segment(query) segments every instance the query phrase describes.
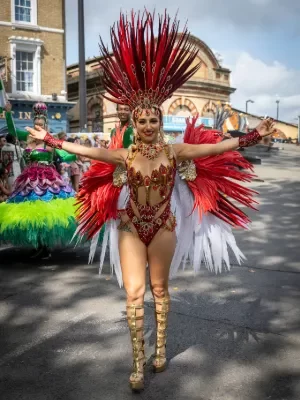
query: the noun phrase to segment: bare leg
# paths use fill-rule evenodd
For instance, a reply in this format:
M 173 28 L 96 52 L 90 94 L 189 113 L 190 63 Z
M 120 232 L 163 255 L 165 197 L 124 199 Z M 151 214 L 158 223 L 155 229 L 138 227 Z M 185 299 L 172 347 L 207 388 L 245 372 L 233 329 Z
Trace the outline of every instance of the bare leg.
M 130 377 L 130 385 L 133 390 L 139 390 L 143 388 L 144 384 L 144 374 L 143 369 L 145 361 L 143 327 L 144 329 L 144 299 L 146 284 L 146 274 L 147 248 L 134 233 L 125 231 L 119 231 L 119 248 L 121 265 L 124 285 L 127 296 L 127 316 L 131 337 L 133 349 L 133 354 L 134 370 Z
M 166 352 L 165 348 L 166 340 L 167 316 L 170 301 L 168 289 L 169 270 L 176 246 L 176 234 L 167 230 L 160 230 L 148 247 L 148 257 L 151 289 L 155 303 L 155 308 L 157 328 L 156 348 L 156 352 L 153 365 L 156 372 L 160 372 L 164 370 L 166 365 Z

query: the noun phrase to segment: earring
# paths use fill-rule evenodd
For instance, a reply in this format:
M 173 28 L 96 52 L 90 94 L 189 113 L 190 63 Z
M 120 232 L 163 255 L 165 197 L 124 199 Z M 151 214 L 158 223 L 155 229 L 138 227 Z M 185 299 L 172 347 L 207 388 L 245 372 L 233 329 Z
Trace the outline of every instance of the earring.
M 140 136 L 136 130 L 134 130 L 134 134 L 135 142 L 137 142 L 141 140 Z
M 164 132 L 160 130 L 159 133 L 161 142 L 162 141 L 164 141 Z

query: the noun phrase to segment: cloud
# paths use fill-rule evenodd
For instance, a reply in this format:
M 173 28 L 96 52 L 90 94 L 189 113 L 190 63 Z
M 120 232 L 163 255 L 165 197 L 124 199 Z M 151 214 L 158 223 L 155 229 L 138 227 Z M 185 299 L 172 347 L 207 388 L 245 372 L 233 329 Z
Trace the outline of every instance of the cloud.
M 279 21 L 286 19 L 296 19 L 300 14 L 300 4 L 298 0 L 242 0 L 231 0 L 227 1 L 221 0 L 214 0 L 213 4 L 206 0 L 186 0 L 182 7 L 175 5 L 173 0 L 165 0 L 162 6 L 157 5 L 157 1 L 124 0 L 121 2 L 111 2 L 108 7 L 101 7 L 103 4 L 102 0 L 85 0 L 85 17 L 93 23 L 88 26 L 100 28 L 101 23 L 111 24 L 116 20 L 121 9 L 128 12 L 132 10 L 141 10 L 145 7 L 150 10 L 155 9 L 161 13 L 165 8 L 170 13 L 175 13 L 179 8 L 179 14 L 181 19 L 187 18 L 191 21 L 196 20 L 200 26 L 202 21 L 208 18 L 215 21 L 222 21 L 222 25 L 230 23 L 236 26 L 259 28 L 266 30 L 275 29 Z M 74 0 L 66 0 L 67 14 L 67 18 L 77 13 Z
M 232 103 L 241 109 L 245 109 L 245 101 L 251 97 L 256 102 L 248 106 L 253 113 L 276 116 L 276 96 L 280 96 L 280 118 L 292 121 L 300 111 L 299 95 L 300 91 L 300 72 L 287 66 L 289 62 L 298 68 L 296 58 L 300 52 L 299 37 L 300 4 L 299 0 L 216 0 L 212 2 L 205 0 L 186 0 L 183 5 L 179 7 L 179 17 L 183 24 L 187 20 L 191 33 L 205 41 L 208 45 L 216 48 L 232 71 L 232 85 L 238 89 L 232 97 Z M 143 9 L 145 5 L 150 11 L 156 8 L 157 12 L 163 12 L 165 7 L 171 15 L 175 15 L 177 8 L 173 0 L 165 0 L 162 6 L 157 6 L 157 1 L 124 0 L 120 2 L 111 2 L 103 6 L 103 0 L 85 0 L 85 20 L 86 58 L 99 55 L 98 43 L 100 34 L 105 43 L 109 43 L 109 28 L 118 18 L 121 9 L 127 11 Z M 67 62 L 72 63 L 78 61 L 77 7 L 77 0 L 66 0 L 67 40 Z
M 292 28 L 299 33 L 300 5 L 299 0 L 231 0 L 227 1 L 221 0 L 214 0 L 213 5 L 212 2 L 205 0 L 186 0 L 181 7 L 176 5 L 173 0 L 165 0 L 162 6 L 157 5 L 157 0 L 153 1 L 145 0 L 142 4 L 140 0 L 124 0 L 121 2 L 111 2 L 103 7 L 103 0 L 85 0 L 86 42 L 87 49 L 94 49 L 98 55 L 97 49 L 98 35 L 102 36 L 105 42 L 109 42 L 109 27 L 118 19 L 121 8 L 124 12 L 130 12 L 132 9 L 137 10 L 141 10 L 145 7 L 150 10 L 156 9 L 159 12 L 164 12 L 165 7 L 171 15 L 175 15 L 179 7 L 179 18 L 183 23 L 188 19 L 190 31 L 197 36 L 202 30 L 221 31 L 225 29 L 229 30 L 233 28 L 236 31 L 257 32 L 258 31 L 269 32 L 280 29 L 284 22 L 285 26 L 285 31 Z M 73 0 L 66 0 L 67 37 L 69 42 L 77 46 L 77 1 Z
M 237 88 L 236 93 L 232 95 L 231 102 L 237 108 L 245 111 L 245 104 L 248 98 L 256 102 L 253 104 L 249 104 L 249 112 L 253 112 L 254 114 L 265 115 L 265 114 L 276 117 L 277 99 L 280 99 L 280 109 L 279 118 L 291 122 L 295 122 L 295 118 L 300 114 L 300 71 L 291 69 L 277 61 L 267 64 L 245 52 L 238 54 L 224 54 L 225 62 L 232 71 L 231 82 L 232 86 Z

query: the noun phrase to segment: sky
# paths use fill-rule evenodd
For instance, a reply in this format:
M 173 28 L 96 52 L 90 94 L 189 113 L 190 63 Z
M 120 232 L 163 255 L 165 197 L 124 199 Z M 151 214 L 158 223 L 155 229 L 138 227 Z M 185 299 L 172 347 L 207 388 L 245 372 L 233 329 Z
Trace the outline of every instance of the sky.
M 162 7 L 154 1 L 129 0 L 107 2 L 102 0 L 84 0 L 85 8 L 85 46 L 86 58 L 91 58 L 99 55 L 98 43 L 100 35 L 105 43 L 109 44 L 109 28 L 118 18 L 120 11 L 129 12 L 133 9 L 138 10 L 145 7 L 151 11 L 155 8 L 157 12 L 163 12 L 165 8 L 172 17 L 178 10 L 178 16 L 183 26 L 186 21 L 191 34 L 201 39 L 215 52 L 219 53 L 222 58 L 222 65 L 231 69 L 231 85 L 237 89 L 231 97 L 232 106 L 241 110 L 245 110 L 245 103 L 249 98 L 255 102 L 248 105 L 248 111 L 254 114 L 276 117 L 276 100 L 280 100 L 279 119 L 296 124 L 296 119 L 300 112 L 300 0 L 184 0 L 181 6 L 173 6 L 174 2 L 170 0 L 165 0 Z M 67 64 L 78 63 L 78 27 L 77 0 L 66 0 Z

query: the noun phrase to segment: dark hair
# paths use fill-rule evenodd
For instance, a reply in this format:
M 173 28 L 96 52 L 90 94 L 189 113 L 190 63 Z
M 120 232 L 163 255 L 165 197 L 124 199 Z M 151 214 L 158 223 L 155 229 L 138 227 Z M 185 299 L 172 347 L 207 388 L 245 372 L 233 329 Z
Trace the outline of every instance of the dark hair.
M 15 144 L 16 140 L 15 136 L 11 135 L 13 134 L 8 133 L 6 136 L 6 141 L 11 144 Z
M 4 175 L 6 169 L 0 164 L 0 176 Z
M 77 138 L 69 138 L 68 137 L 67 142 L 74 143 L 76 139 Z
M 47 124 L 47 117 L 43 115 L 39 114 L 37 115 L 33 118 L 33 122 L 35 122 L 37 120 L 43 120 L 46 126 Z
M 130 109 L 129 105 L 127 104 L 118 104 L 117 102 L 116 106 L 116 110 L 118 111 L 120 106 L 125 106 L 129 108 Z

